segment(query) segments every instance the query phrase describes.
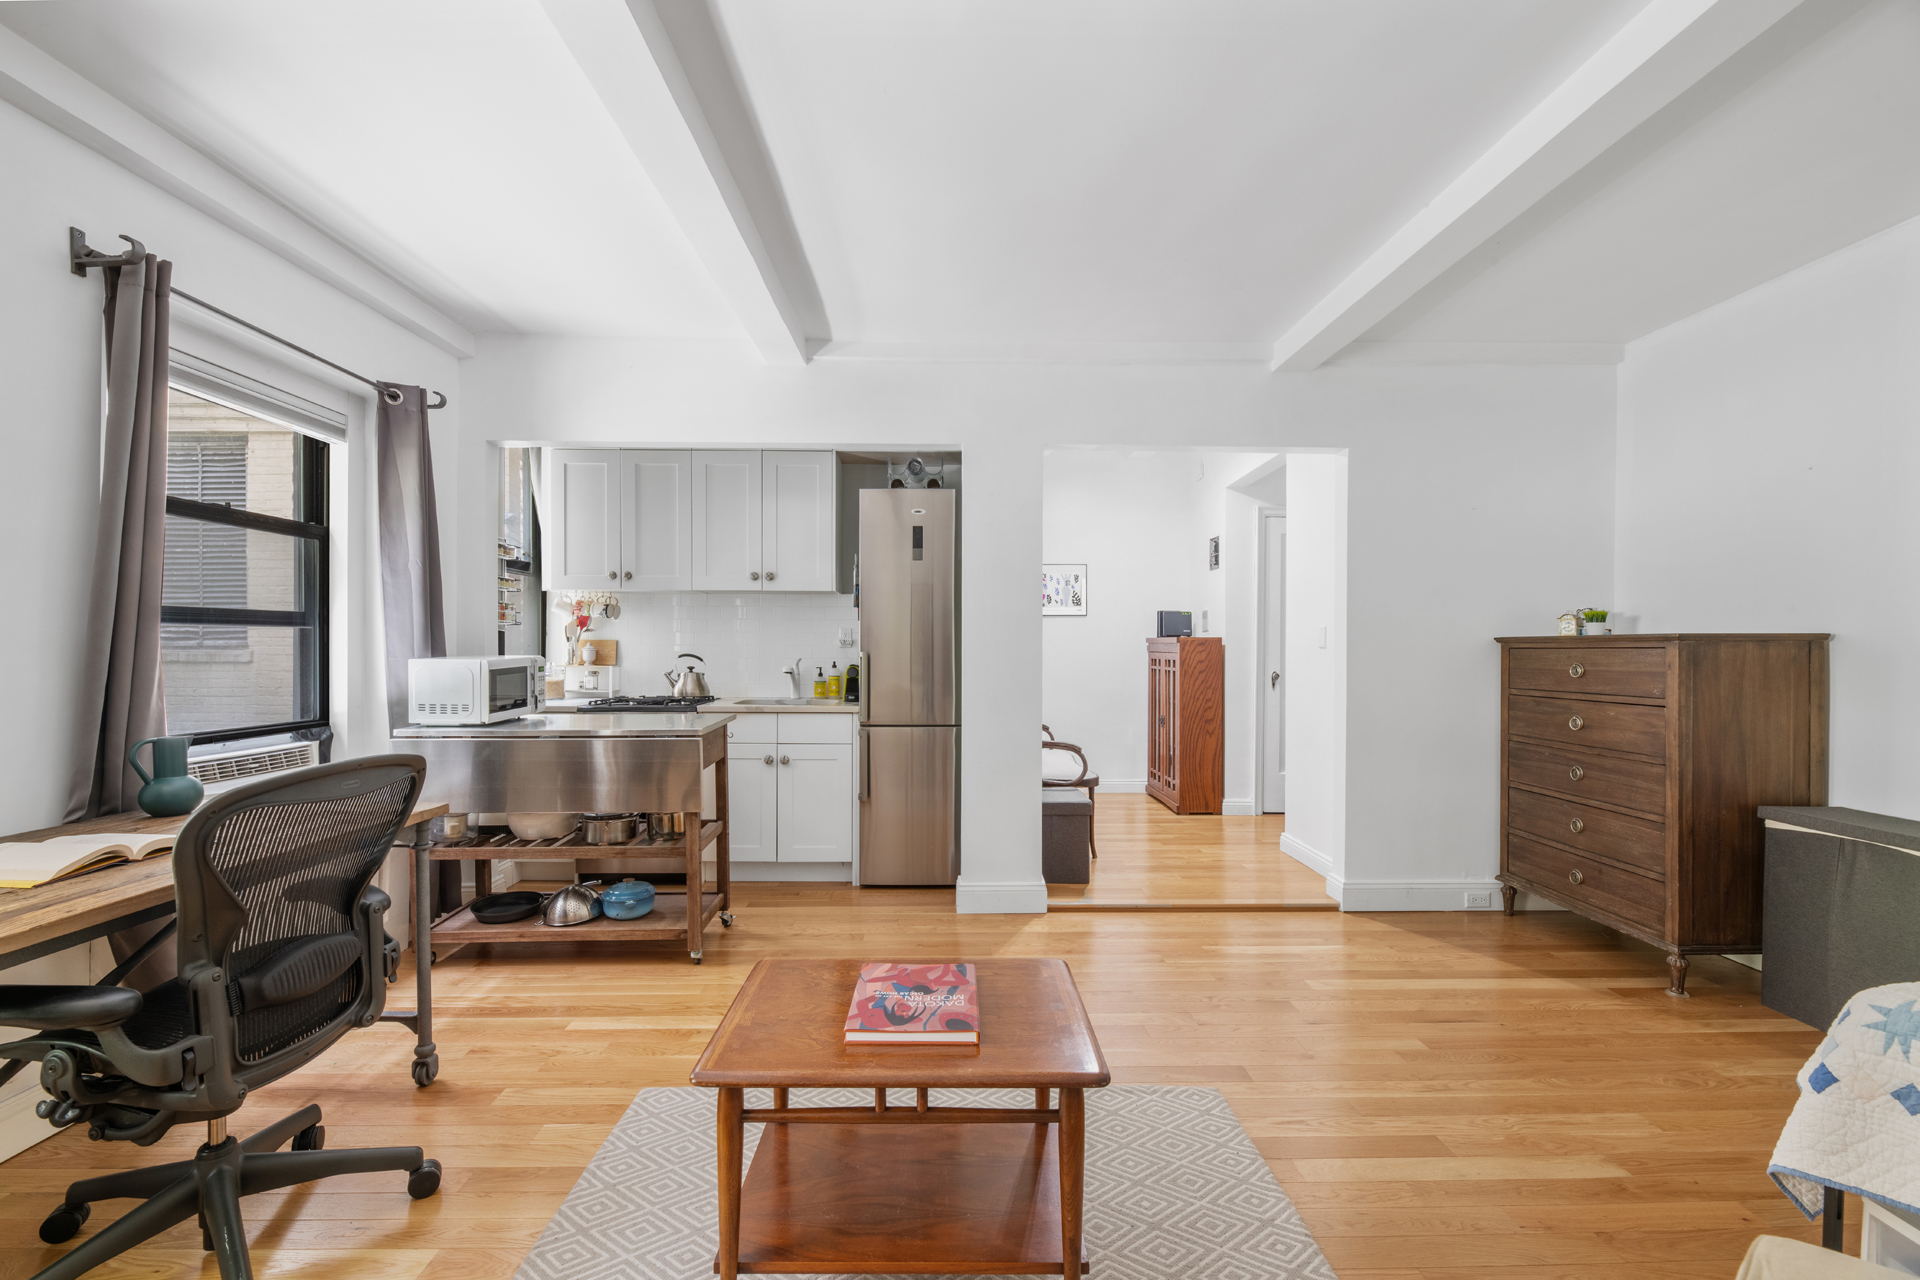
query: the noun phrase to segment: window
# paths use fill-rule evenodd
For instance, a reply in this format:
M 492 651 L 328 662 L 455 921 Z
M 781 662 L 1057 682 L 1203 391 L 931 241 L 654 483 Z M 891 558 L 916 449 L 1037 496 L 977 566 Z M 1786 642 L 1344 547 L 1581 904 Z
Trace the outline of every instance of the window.
M 327 655 L 327 443 L 275 422 L 174 387 L 170 390 L 161 651 L 168 732 L 213 740 L 324 726 L 328 720 Z

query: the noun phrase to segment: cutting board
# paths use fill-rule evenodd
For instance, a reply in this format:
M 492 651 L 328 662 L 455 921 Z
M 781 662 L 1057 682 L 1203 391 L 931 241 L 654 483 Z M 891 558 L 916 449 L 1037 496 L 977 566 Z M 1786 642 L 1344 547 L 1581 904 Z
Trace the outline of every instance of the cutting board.
M 601 666 L 617 666 L 618 641 L 613 639 L 601 639 L 590 633 L 579 641 L 583 644 L 592 643 L 596 648 L 595 661 L 590 665 Z

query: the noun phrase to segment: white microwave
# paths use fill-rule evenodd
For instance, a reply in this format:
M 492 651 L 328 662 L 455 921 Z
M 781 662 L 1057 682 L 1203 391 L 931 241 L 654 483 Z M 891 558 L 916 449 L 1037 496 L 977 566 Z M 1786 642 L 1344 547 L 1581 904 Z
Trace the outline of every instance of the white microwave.
M 481 725 L 497 723 L 540 712 L 545 706 L 545 658 L 537 656 L 502 656 L 498 657 L 418 658 L 408 660 L 408 702 L 411 722 L 420 725 Z

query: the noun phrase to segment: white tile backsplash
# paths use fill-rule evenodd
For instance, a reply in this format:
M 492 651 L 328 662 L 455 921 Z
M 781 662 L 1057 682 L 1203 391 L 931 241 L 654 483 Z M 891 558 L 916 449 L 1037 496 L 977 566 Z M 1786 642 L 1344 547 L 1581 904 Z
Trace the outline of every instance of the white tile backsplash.
M 721 697 L 786 696 L 793 691 L 782 671 L 798 657 L 806 660 L 809 693 L 812 669 L 838 662 L 842 670 L 857 659 L 859 631 L 852 596 L 817 592 L 737 594 L 691 592 L 683 593 L 621 593 L 619 619 L 596 618 L 587 636 L 619 640 L 622 695 L 662 694 L 669 690 L 663 674 L 682 651 L 701 655 L 711 689 Z M 547 628 L 556 648 L 549 662 L 565 661 L 564 612 L 554 611 Z M 840 645 L 842 629 L 851 629 L 854 645 Z

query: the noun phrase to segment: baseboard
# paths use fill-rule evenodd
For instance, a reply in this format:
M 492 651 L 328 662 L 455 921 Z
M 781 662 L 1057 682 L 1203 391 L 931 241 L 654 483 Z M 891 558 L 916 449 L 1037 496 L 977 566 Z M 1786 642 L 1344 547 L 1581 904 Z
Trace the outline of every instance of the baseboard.
M 1223 816 L 1257 816 L 1257 810 L 1254 800 L 1224 800 L 1222 808 Z
M 30 1078 L 29 1083 L 0 1101 L 0 1160 L 10 1159 L 58 1132 L 52 1125 L 35 1114 L 34 1107 L 47 1095 L 39 1088 L 37 1071 L 26 1071 L 21 1074 Z
M 735 883 L 817 882 L 847 884 L 852 880 L 852 864 L 847 862 L 793 863 L 766 862 L 732 862 L 731 867 L 731 880 Z
M 1339 899 L 1344 912 L 1449 911 L 1496 911 L 1501 909 L 1500 885 L 1492 879 L 1464 879 L 1401 881 L 1343 881 L 1336 893 L 1330 876 L 1328 892 Z M 1489 906 L 1469 908 L 1465 905 L 1468 892 L 1486 893 Z
M 1045 914 L 1048 910 L 1048 891 L 1044 881 L 1018 882 L 985 882 L 969 879 L 964 873 L 956 887 L 956 914 Z
M 1332 894 L 1331 881 L 1333 874 L 1333 865 L 1330 858 L 1305 842 L 1291 832 L 1282 832 L 1280 843 L 1281 850 L 1310 869 L 1330 879 L 1329 893 L 1337 898 L 1338 894 Z

